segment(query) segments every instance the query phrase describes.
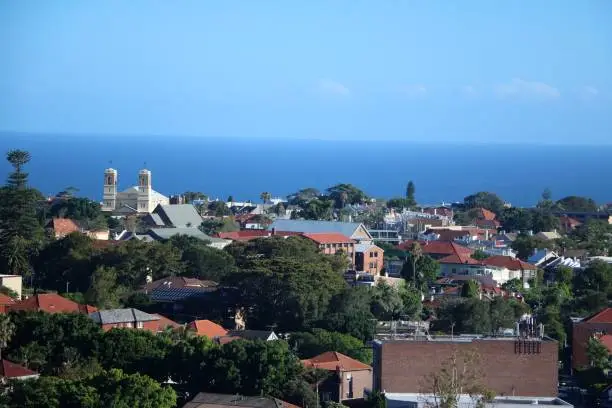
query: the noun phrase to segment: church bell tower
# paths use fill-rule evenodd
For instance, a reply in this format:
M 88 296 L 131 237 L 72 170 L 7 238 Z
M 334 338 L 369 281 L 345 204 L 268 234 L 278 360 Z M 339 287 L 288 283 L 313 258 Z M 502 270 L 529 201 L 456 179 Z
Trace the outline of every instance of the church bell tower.
M 118 171 L 112 168 L 107 168 L 104 173 L 104 183 L 103 194 L 102 211 L 112 211 L 116 209 L 117 189 Z
M 143 169 L 139 171 L 138 182 L 138 186 L 137 211 L 140 213 L 149 213 L 152 209 L 150 208 L 152 204 L 151 196 L 152 194 L 151 173 L 148 169 Z

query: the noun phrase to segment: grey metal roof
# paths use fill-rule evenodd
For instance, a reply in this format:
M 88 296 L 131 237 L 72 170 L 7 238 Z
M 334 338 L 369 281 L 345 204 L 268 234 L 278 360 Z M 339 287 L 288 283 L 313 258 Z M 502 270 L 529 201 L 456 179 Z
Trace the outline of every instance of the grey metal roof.
M 124 309 L 116 309 L 102 310 L 91 313 L 89 315 L 96 323 L 103 324 L 125 323 L 134 322 L 143 322 L 160 320 L 159 316 L 152 315 L 133 308 L 128 308 Z
M 176 227 L 179 228 L 198 228 L 203 221 L 196 209 L 192 204 L 176 204 L 172 205 L 158 205 L 152 213 L 159 215 L 160 219 L 165 220 L 163 225 Z M 170 225 L 166 224 L 169 220 Z
M 188 299 L 205 298 L 218 289 L 215 287 L 206 287 L 208 288 L 200 287 L 160 287 L 150 291 L 150 298 L 152 301 L 163 302 L 170 302 L 183 301 Z
M 160 226 L 164 226 L 164 223 L 159 214 L 153 213 L 151 213 L 150 216 L 155 225 Z
M 334 232 L 342 234 L 348 237 L 352 237 L 355 232 L 361 225 L 360 223 L 337 222 L 333 221 L 300 220 L 295 220 L 277 219 L 270 225 L 268 229 L 274 228 L 278 231 L 283 231 L 307 233 L 329 233 Z
M 233 394 L 220 394 L 200 392 L 190 401 L 181 408 L 200 408 L 226 406 L 232 406 L 255 408 L 280 408 L 288 405 L 282 401 L 271 397 L 253 396 L 245 396 Z

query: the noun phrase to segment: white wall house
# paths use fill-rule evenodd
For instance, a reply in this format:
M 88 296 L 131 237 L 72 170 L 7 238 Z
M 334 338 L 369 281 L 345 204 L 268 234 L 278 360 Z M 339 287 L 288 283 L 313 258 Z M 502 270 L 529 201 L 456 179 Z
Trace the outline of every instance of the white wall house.
M 510 270 L 504 267 L 488 265 L 479 262 L 475 263 L 467 263 L 451 262 L 440 260 L 440 270 L 441 276 L 458 279 L 472 279 L 477 280 L 486 285 L 496 286 L 501 285 L 509 280 L 517 278 L 522 280 L 522 272 L 519 270 Z

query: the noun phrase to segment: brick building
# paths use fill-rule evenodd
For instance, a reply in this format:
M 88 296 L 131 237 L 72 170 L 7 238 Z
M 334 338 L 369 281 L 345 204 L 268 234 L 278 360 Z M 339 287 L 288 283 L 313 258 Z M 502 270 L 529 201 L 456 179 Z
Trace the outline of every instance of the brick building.
M 365 244 L 357 244 L 355 247 L 355 270 L 358 272 L 365 272 L 371 275 L 378 276 L 384 267 L 384 250 L 376 245 L 367 243 Z
M 586 346 L 589 338 L 597 334 L 600 335 L 612 334 L 612 308 L 606 308 L 598 312 L 579 321 L 575 321 L 573 325 L 572 336 L 572 369 L 580 368 L 589 365 L 589 360 L 586 351 Z
M 372 385 L 372 367 L 359 361 L 337 352 L 326 352 L 316 356 L 302 361 L 305 367 L 325 370 L 331 373 L 319 386 L 319 393 L 323 402 L 330 401 L 341 402 L 346 400 L 363 398 L 365 389 L 371 389 Z
M 322 254 L 333 255 L 341 252 L 347 256 L 350 262 L 350 265 L 354 265 L 355 261 L 355 241 L 345 235 L 338 233 L 304 233 L 302 236 L 314 242 L 318 247 Z
M 132 308 L 114 309 L 97 311 L 89 314 L 89 317 L 105 331 L 118 328 L 141 329 L 151 331 L 155 333 L 160 332 L 169 327 L 174 328 L 181 327 L 177 323 L 163 316 L 156 314 L 151 314 Z
M 495 392 L 499 396 L 521 396 L 556 397 L 558 392 L 558 342 L 547 338 L 535 338 L 525 339 L 516 337 L 492 338 L 472 336 L 446 336 L 420 340 L 405 339 L 384 341 L 376 339 L 373 343 L 374 356 L 373 371 L 373 389 L 391 393 L 431 393 L 427 383 L 427 378 L 438 371 L 454 353 L 474 353 L 477 357 L 476 365 L 482 376 L 482 385 Z

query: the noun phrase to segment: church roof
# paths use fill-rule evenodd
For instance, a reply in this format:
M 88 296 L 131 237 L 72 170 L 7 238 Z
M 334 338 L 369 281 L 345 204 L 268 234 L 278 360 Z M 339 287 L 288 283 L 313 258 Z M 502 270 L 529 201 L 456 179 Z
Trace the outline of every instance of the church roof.
M 182 228 L 192 228 L 197 229 L 201 224 L 203 220 L 201 216 L 198 213 L 195 207 L 191 204 L 185 204 L 163 205 L 160 204 L 154 209 L 153 214 L 158 216 L 160 221 L 164 221 L 162 225 L 169 227 Z M 154 219 L 157 225 L 159 225 L 156 219 Z
M 118 193 L 118 195 L 123 194 L 136 194 L 140 191 L 138 186 L 132 186 Z M 168 199 L 169 198 L 160 193 L 155 190 L 151 189 L 151 198 L 154 200 L 164 199 Z

